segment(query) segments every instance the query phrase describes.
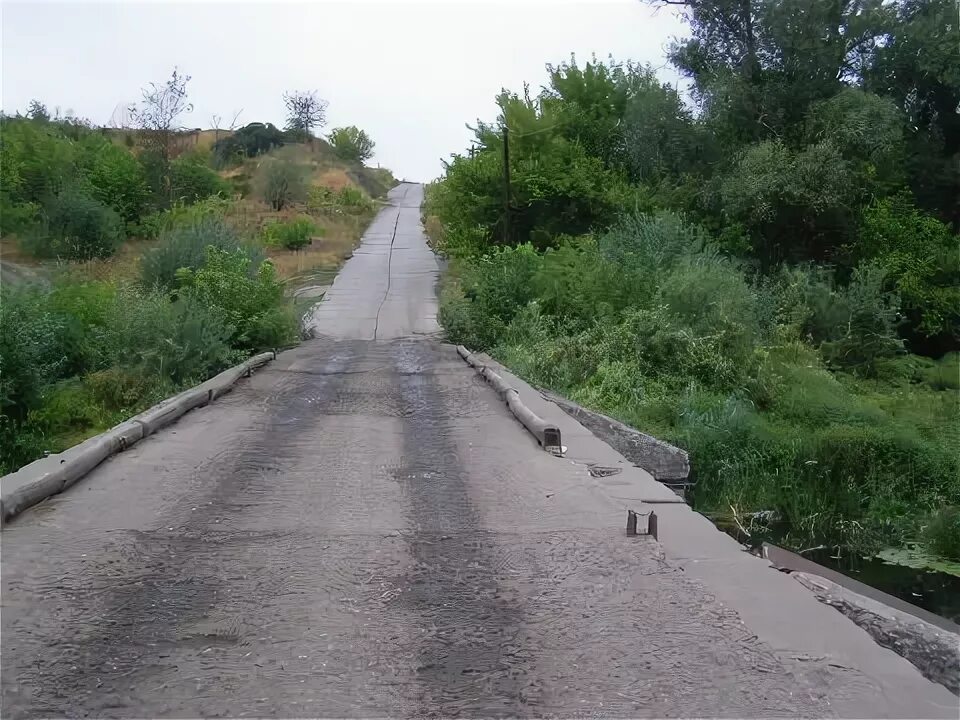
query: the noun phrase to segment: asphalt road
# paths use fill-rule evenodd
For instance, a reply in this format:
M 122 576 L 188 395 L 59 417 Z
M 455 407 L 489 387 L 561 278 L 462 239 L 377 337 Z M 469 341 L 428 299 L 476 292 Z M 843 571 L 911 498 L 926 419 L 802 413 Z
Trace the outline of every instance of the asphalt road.
M 749 574 L 734 590 L 788 582 L 761 564 L 685 567 L 653 540 L 625 538 L 622 491 L 593 477 L 576 457 L 577 433 L 569 435 L 570 457 L 557 459 L 541 451 L 484 383 L 435 335 L 437 261 L 427 248 L 419 224 L 420 185 L 400 185 L 309 322 L 318 338 L 288 352 L 227 395 L 103 464 L 78 486 L 24 513 L 2 532 L 2 715 L 6 718 L 53 716 L 143 717 L 636 716 L 930 716 L 957 717 L 955 698 L 798 587 L 777 584 L 771 593 L 795 593 L 801 627 L 785 630 L 763 592 L 725 602 L 724 576 Z M 680 541 L 698 542 L 679 519 L 671 524 Z M 808 637 L 819 634 L 824 654 L 807 653 Z M 702 547 L 696 561 L 709 559 L 711 547 Z

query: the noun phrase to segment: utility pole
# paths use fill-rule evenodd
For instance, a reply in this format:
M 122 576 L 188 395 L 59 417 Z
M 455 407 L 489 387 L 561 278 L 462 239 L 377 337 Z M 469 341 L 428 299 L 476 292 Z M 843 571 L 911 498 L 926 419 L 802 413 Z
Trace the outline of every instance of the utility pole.
M 503 153 L 504 175 L 504 236 L 505 244 L 510 244 L 510 206 L 511 188 L 510 175 L 509 152 L 509 128 L 504 123 L 503 132 Z

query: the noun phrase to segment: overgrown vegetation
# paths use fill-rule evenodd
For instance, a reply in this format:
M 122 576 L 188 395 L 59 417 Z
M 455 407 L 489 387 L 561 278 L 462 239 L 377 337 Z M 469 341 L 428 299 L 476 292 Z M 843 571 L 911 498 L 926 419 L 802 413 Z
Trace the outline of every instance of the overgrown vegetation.
M 352 186 L 308 195 L 331 169 L 346 179 L 345 169 L 324 140 L 311 137 L 311 128 L 320 126 L 325 103 L 310 94 L 298 101 L 301 124 L 288 134 L 267 123 L 252 123 L 215 143 L 211 152 L 198 143 L 198 135 L 182 129 L 179 118 L 190 110 L 187 92 L 189 77 L 175 72 L 167 82 L 149 86 L 134 114 L 137 130 L 120 133 L 73 118 L 52 117 L 40 101 L 31 103 L 27 116 L 0 117 L 0 226 L 5 250 L 19 244 L 18 261 L 31 262 L 36 272 L 11 272 L 6 257 L 0 296 L 0 473 L 7 472 L 48 452 L 57 452 L 260 350 L 285 346 L 298 340 L 299 324 L 292 300 L 285 295 L 291 276 L 308 275 L 320 265 L 328 275 L 350 250 L 377 206 L 364 192 Z M 376 172 L 351 163 L 348 171 L 385 188 L 393 182 L 389 171 Z
M 265 228 L 263 233 L 265 244 L 282 247 L 289 250 L 298 250 L 310 244 L 314 236 L 323 234 L 323 229 L 318 227 L 310 217 L 300 217 L 290 221 L 272 223 Z
M 697 484 L 693 502 L 706 511 L 801 549 L 823 543 L 869 551 L 919 540 L 940 555 L 949 555 L 956 516 L 941 508 L 960 505 L 960 408 L 956 391 L 960 385 L 960 257 L 957 234 L 960 191 L 960 68 L 955 55 L 959 32 L 951 2 L 801 3 L 768 0 L 747 5 L 712 1 L 687 4 L 690 38 L 674 44 L 670 59 L 692 82 L 695 111 L 647 68 L 624 62 L 550 65 L 550 84 L 537 95 L 502 93 L 496 123 L 477 123 L 473 150 L 452 159 L 441 182 L 429 188 L 425 221 L 434 245 L 454 260 L 441 297 L 441 319 L 451 340 L 489 351 L 535 383 L 555 389 L 689 450 Z M 504 139 L 509 143 L 510 192 L 504 195 Z

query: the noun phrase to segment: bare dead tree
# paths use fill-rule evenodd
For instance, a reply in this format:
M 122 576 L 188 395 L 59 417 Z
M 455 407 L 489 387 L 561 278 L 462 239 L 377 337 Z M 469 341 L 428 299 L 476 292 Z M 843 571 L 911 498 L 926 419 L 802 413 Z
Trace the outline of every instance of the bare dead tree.
M 287 112 L 287 120 L 286 129 L 301 135 L 306 139 L 313 139 L 312 130 L 323 126 L 326 121 L 326 110 L 328 106 L 328 101 L 318 97 L 316 91 L 293 91 L 284 93 L 283 97 Z
M 183 114 L 191 112 L 194 106 L 187 101 L 187 85 L 191 78 L 174 68 L 170 78 L 163 84 L 152 83 L 142 90 L 143 100 L 139 105 L 130 106 L 129 111 L 134 123 L 140 130 L 141 142 L 147 150 L 155 154 L 160 165 L 164 193 L 170 194 L 170 164 L 173 157 L 178 132 L 182 129 L 180 118 Z
M 215 131 L 215 142 L 218 142 L 220 138 L 219 135 L 221 128 L 222 116 L 215 114 L 211 115 L 211 126 Z M 243 108 L 234 112 L 233 116 L 229 124 L 225 129 L 232 131 L 236 130 L 238 117 L 243 112 Z

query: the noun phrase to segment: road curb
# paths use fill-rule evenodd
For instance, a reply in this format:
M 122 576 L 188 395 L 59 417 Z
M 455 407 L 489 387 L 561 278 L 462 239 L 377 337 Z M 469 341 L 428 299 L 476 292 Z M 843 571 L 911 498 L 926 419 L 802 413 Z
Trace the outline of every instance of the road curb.
M 480 362 L 469 350 L 461 345 L 456 346 L 458 355 L 491 385 L 505 402 L 511 412 L 517 419 L 537 440 L 545 451 L 560 455 L 562 449 L 559 427 L 543 420 L 525 405 L 521 399 L 518 391 L 510 386 L 502 377 L 489 367 Z
M 0 521 L 5 523 L 28 508 L 72 486 L 109 457 L 130 447 L 160 429 L 174 422 L 192 409 L 205 405 L 230 391 L 241 378 L 250 376 L 254 370 L 276 358 L 276 352 L 265 352 L 252 357 L 240 364 L 228 369 L 199 385 L 167 399 L 110 429 L 60 453 L 37 460 L 0 479 Z

